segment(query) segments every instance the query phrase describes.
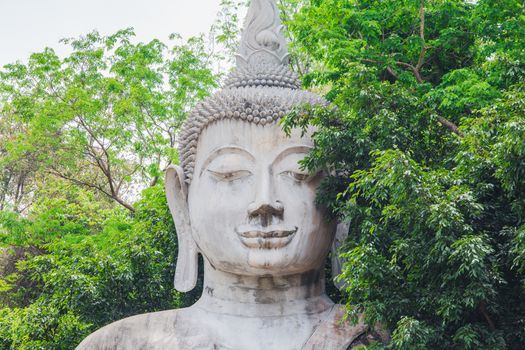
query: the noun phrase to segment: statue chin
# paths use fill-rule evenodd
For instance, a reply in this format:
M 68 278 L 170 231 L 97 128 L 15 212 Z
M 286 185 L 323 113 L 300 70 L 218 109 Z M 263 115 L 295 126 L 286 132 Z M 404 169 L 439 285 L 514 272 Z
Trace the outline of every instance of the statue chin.
M 335 235 L 335 223 L 327 221 L 323 209 L 315 205 L 316 192 L 324 172 L 309 173 L 300 166 L 300 162 L 313 149 L 312 130 L 304 132 L 294 130 L 286 136 L 278 123 L 279 119 L 299 104 L 327 104 L 321 97 L 299 89 L 300 82 L 287 66 L 287 51 L 277 8 L 273 0 L 252 0 L 238 56 L 238 67 L 227 80 L 224 89 L 207 98 L 190 113 L 180 132 L 180 146 L 181 166 L 170 166 L 166 172 L 166 191 L 168 203 L 176 226 L 179 252 L 176 269 L 175 288 L 182 292 L 190 291 L 196 284 L 199 252 L 204 258 L 204 290 L 200 299 L 190 308 L 138 315 L 111 324 L 90 335 L 79 345 L 78 350 L 199 349 L 263 350 L 349 349 L 366 343 L 374 335 L 363 322 L 354 325 L 341 321 L 345 311 L 325 295 L 324 264 Z

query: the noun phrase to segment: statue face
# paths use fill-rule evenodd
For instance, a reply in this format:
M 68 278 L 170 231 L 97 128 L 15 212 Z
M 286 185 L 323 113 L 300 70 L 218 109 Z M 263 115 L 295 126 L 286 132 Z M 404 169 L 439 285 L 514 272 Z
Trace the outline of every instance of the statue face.
M 284 134 L 279 125 L 273 124 L 262 126 L 240 120 L 222 120 L 208 126 L 200 136 L 197 148 L 193 178 L 188 191 L 188 205 L 193 237 L 200 250 L 214 267 L 225 272 L 247 275 L 284 275 L 303 272 L 320 267 L 323 263 L 333 238 L 334 224 L 326 221 L 320 208 L 316 207 L 314 201 L 321 174 L 311 175 L 300 169 L 298 162 L 308 154 L 313 144 L 310 136 L 300 137 L 300 131 L 294 131 L 290 138 Z

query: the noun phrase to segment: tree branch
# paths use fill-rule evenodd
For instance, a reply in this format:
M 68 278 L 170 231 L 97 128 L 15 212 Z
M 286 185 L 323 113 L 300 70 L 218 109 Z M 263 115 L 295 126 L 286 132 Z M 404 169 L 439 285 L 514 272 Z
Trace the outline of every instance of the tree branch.
M 445 118 L 441 116 L 438 116 L 438 120 L 442 125 L 446 127 L 450 130 L 457 135 L 462 138 L 464 137 L 464 134 L 460 131 L 458 126 L 452 122 Z
M 86 123 L 82 117 L 79 114 L 77 117 L 81 125 L 88 133 L 93 139 L 100 147 L 106 159 L 105 165 L 96 155 L 95 159 L 100 168 L 108 180 L 108 184 L 112 195 L 112 197 L 118 198 L 118 193 L 115 189 L 114 181 L 111 172 L 110 156 L 109 155 L 106 147 L 103 142 L 100 141 L 95 135 L 93 131 Z
M 391 67 L 387 67 L 386 69 L 389 74 L 396 80 L 399 80 L 399 76 L 395 73 Z
M 422 77 L 419 71 L 416 67 L 411 64 L 404 62 L 398 61 L 394 62 L 398 65 L 408 68 L 411 70 L 418 83 L 424 83 L 425 81 Z
M 479 305 L 479 310 L 487 322 L 491 331 L 495 331 L 496 329 L 496 327 L 488 312 L 488 311 L 486 308 L 486 304 L 483 300 Z
M 135 209 L 128 203 L 116 195 L 109 192 L 105 190 L 105 189 L 98 185 L 82 181 L 66 175 L 61 173 L 55 169 L 53 169 L 48 172 L 53 175 L 81 186 L 91 188 L 101 192 L 121 205 L 133 213 L 135 212 Z
M 424 0 L 420 0 L 420 6 L 419 10 L 420 20 L 420 31 L 421 45 L 422 45 L 418 61 L 415 68 L 419 72 L 423 65 L 426 52 L 425 35 L 425 15 Z
M 452 122 L 442 116 L 438 116 L 438 122 L 463 139 L 464 135 L 460 130 L 458 126 Z M 412 70 L 419 84 L 424 82 L 416 68 L 412 65 L 404 62 L 396 61 L 396 64 L 402 66 L 406 67 Z M 368 59 L 361 59 L 361 62 L 379 64 L 384 64 L 380 61 Z M 391 74 L 394 78 L 398 79 L 396 73 L 390 68 L 392 67 L 387 67 L 387 72 Z

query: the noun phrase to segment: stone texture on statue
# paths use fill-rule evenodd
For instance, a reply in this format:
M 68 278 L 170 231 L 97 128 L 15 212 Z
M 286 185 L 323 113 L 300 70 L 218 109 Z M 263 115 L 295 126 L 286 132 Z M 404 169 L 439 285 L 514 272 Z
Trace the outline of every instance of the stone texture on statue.
M 180 140 L 181 167 L 171 165 L 166 174 L 166 193 L 177 231 L 179 248 L 175 280 L 176 289 L 183 292 L 193 289 L 197 279 L 198 253 L 202 254 L 204 262 L 204 291 L 200 299 L 192 307 L 135 316 L 113 323 L 92 334 L 79 345 L 78 350 L 191 349 L 273 350 L 320 349 L 341 350 L 365 343 L 370 330 L 363 324 L 353 325 L 341 321 L 344 312 L 342 307 L 333 303 L 325 294 L 324 263 L 334 238 L 335 224 L 326 220 L 323 209 L 315 205 L 316 191 L 324 173 L 307 174 L 297 163 L 313 148 L 312 129 L 304 133 L 295 129 L 287 137 L 276 122 L 298 104 L 327 104 L 324 100 L 311 93 L 299 90 L 299 81 L 287 66 L 287 51 L 275 2 L 268 0 L 252 0 L 237 60 L 237 68 L 229 77 L 224 88 L 198 105 L 190 114 L 181 131 Z
M 198 105 L 190 114 L 182 128 L 180 135 L 180 152 L 182 166 L 186 176 L 185 181 L 190 184 L 193 174 L 193 170 L 197 140 L 202 130 L 211 123 L 224 119 L 241 119 L 252 123 L 264 125 L 268 123 L 276 122 L 290 111 L 292 107 L 304 104 L 324 104 L 328 103 L 318 96 L 307 91 L 299 90 L 301 84 L 297 76 L 288 66 L 288 54 L 286 41 L 281 33 L 282 27 L 277 8 L 273 0 L 253 0 L 248 12 L 237 58 L 237 67 L 227 78 L 223 89 Z

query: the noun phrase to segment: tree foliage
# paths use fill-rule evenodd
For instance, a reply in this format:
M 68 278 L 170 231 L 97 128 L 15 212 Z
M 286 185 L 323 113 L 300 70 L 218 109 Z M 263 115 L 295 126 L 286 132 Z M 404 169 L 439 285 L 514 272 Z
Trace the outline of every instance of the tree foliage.
M 218 58 L 202 36 L 185 41 L 173 34 L 170 47 L 155 39 L 148 43 L 133 43 L 133 30 L 125 29 L 107 37 L 94 32 L 81 37 L 63 40 L 71 47 L 71 54 L 64 58 L 58 57 L 51 48 L 31 55 L 27 63 L 7 64 L 0 73 L 0 349 L 73 349 L 88 334 L 109 323 L 131 315 L 180 307 L 193 302 L 198 291 L 183 296 L 173 289 L 174 266 L 177 254 L 176 233 L 165 200 L 162 177 L 164 167 L 179 160 L 176 152 L 177 132 L 189 109 L 215 87 L 217 77 L 212 68 Z
M 328 169 L 332 175 L 323 183 L 319 201 L 331 208 L 334 215 L 350 222 L 349 240 L 341 252 L 347 263 L 340 278 L 346 282 L 345 295 L 350 316 L 364 312 L 370 323 L 380 322 L 392 332 L 390 349 L 520 349 L 525 340 L 525 296 L 523 246 L 525 186 L 525 107 L 525 9 L 520 1 L 481 0 L 476 2 L 456 0 L 434 1 L 366 1 L 313 0 L 303 2 L 301 10 L 287 24 L 297 40 L 295 45 L 313 58 L 313 70 L 304 77 L 305 85 L 323 90 L 338 109 L 300 108 L 283 121 L 285 127 L 316 125 L 315 149 L 302 163 L 309 170 Z
M 31 196 L 30 179 L 39 173 L 50 174 L 86 188 L 91 188 L 132 211 L 132 198 L 146 186 L 157 182 L 164 168 L 175 159 L 176 133 L 188 110 L 215 86 L 215 76 L 211 70 L 211 57 L 202 38 L 192 38 L 186 44 L 174 34 L 175 45 L 170 48 L 156 39 L 146 43 L 132 43 L 133 32 L 129 28 L 106 37 L 94 32 L 82 37 L 62 40 L 73 49 L 68 57 L 61 59 L 50 49 L 31 55 L 27 64 L 18 63 L 6 65 L 0 75 L 0 92 L 3 136 L 0 140 L 0 162 L 4 169 L 3 179 L 4 187 L 0 197 L 3 207 L 11 197 L 11 207 L 19 211 L 24 192 Z M 8 188 L 15 188 L 14 193 L 9 193 Z M 17 182 L 17 186 L 12 186 L 10 182 Z
M 54 233 L 60 234 L 60 239 L 47 239 L 48 243 L 39 246 L 38 250 L 31 250 L 27 247 L 11 245 L 11 250 L 23 250 L 23 255 L 16 260 L 16 268 L 0 281 L 0 300 L 8 307 L 0 311 L 0 342 L 2 349 L 72 349 L 88 334 L 101 327 L 116 320 L 135 314 L 183 306 L 189 297 L 183 297 L 172 288 L 177 249 L 176 238 L 170 213 L 166 204 L 163 186 L 159 184 L 144 191 L 142 199 L 135 204 L 136 211 L 133 218 L 118 207 L 109 213 L 91 211 L 88 219 L 96 221 L 105 216 L 102 224 L 91 235 L 81 231 L 86 228 L 73 217 L 63 220 L 62 230 Z M 61 209 L 58 203 L 57 207 L 48 207 L 42 211 L 35 210 L 32 222 L 20 218 L 9 225 L 3 225 L 3 241 L 13 240 L 12 231 L 22 224 L 26 233 L 39 229 L 39 222 L 46 221 L 45 231 L 51 230 L 48 224 L 50 213 Z M 13 252 L 8 252 L 12 259 L 16 257 Z

